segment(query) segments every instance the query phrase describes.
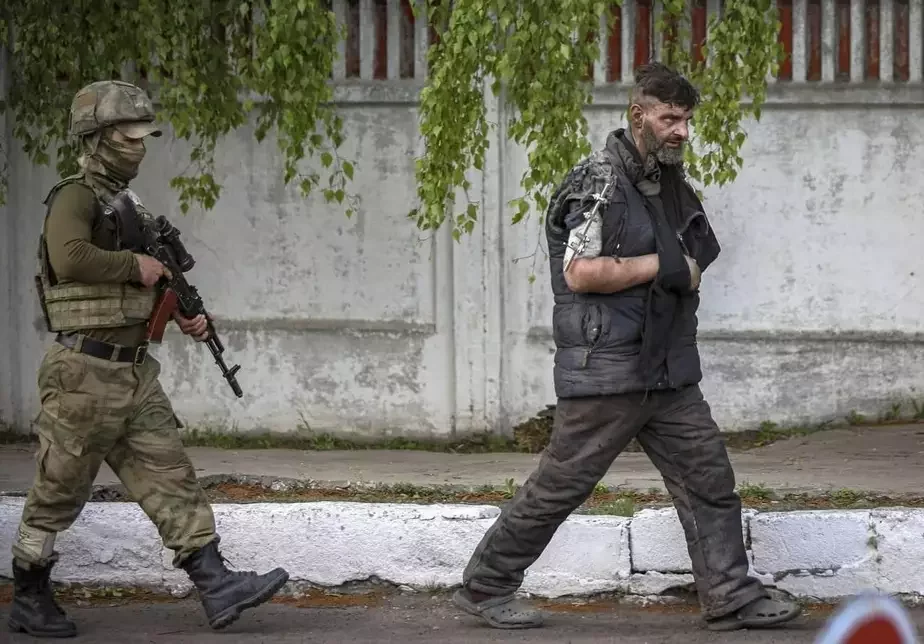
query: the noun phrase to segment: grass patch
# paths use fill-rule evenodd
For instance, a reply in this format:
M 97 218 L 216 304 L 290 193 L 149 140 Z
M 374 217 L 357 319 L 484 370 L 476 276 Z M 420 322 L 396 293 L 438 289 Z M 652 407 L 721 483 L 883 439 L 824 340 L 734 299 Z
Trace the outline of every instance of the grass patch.
M 19 432 L 0 426 L 0 445 L 29 444 L 37 441 L 37 437 L 31 434 Z
M 368 440 L 342 438 L 328 433 L 278 433 L 268 432 L 254 433 L 234 431 L 230 432 L 211 429 L 189 428 L 182 433 L 183 443 L 189 447 L 209 447 L 225 449 L 285 449 L 319 451 L 346 450 L 399 450 L 453 453 L 489 453 L 522 451 L 513 439 L 486 432 L 455 440 L 427 440 L 398 437 L 384 439 Z
M 332 501 L 408 503 L 433 504 L 437 503 L 503 505 L 511 499 L 519 488 L 511 478 L 502 486 L 484 486 L 463 490 L 447 486 L 421 486 L 409 484 L 383 484 L 334 488 L 296 484 L 285 490 L 274 490 L 264 487 L 245 483 L 223 482 L 207 489 L 207 494 L 213 502 L 287 502 Z M 578 511 L 587 514 L 604 514 L 622 516 L 633 516 L 637 505 L 656 507 L 671 503 L 665 495 L 628 491 L 615 492 L 597 489 Z
M 490 453 L 540 453 L 548 444 L 553 426 L 554 407 L 551 406 L 534 417 L 514 427 L 513 438 L 487 432 L 454 440 L 418 439 L 399 437 L 366 440 L 340 437 L 327 433 L 316 433 L 302 431 L 287 433 L 264 432 L 256 433 L 192 427 L 183 432 L 183 443 L 189 447 L 208 447 L 224 449 L 286 449 L 320 451 L 343 450 L 404 450 L 467 454 Z M 730 449 L 745 450 L 763 446 L 792 437 L 803 436 L 832 427 L 826 424 L 813 427 L 780 428 L 766 421 L 758 430 L 723 433 L 723 438 Z M 624 452 L 643 452 L 641 445 L 633 438 Z
M 773 500 L 775 497 L 774 492 L 769 488 L 760 484 L 754 485 L 747 483 L 743 483 L 737 490 L 741 497 L 752 500 L 769 501 Z
M 505 505 L 515 495 L 520 486 L 510 479 L 503 485 L 464 488 L 457 486 L 426 486 L 402 483 L 396 484 L 352 484 L 335 488 L 325 483 L 275 480 L 270 488 L 260 477 L 222 475 L 201 480 L 211 503 L 242 503 L 273 502 L 288 503 L 330 501 L 376 503 Z M 924 508 L 924 495 L 887 495 L 857 490 L 838 490 L 822 493 L 780 493 L 763 486 L 748 483 L 737 488 L 744 507 L 764 511 L 776 511 L 840 509 L 868 509 L 880 507 L 907 507 Z M 619 489 L 614 491 L 599 485 L 575 513 L 582 514 L 632 516 L 641 509 L 672 507 L 672 500 L 667 494 L 655 489 L 646 491 Z M 120 486 L 104 487 L 94 488 L 91 500 L 99 502 L 133 501 Z
M 781 427 L 775 423 L 768 421 L 763 421 L 757 429 L 731 433 L 723 433 L 723 437 L 728 448 L 742 451 L 766 446 L 779 441 L 797 437 L 803 437 L 827 429 L 834 429 L 838 426 L 833 423 L 822 423 L 810 426 Z
M 610 500 L 606 500 L 590 506 L 587 510 L 587 514 L 604 515 L 609 515 L 627 517 L 633 517 L 636 511 L 635 500 L 632 496 L 622 496 Z
M 849 426 L 856 426 L 865 424 L 867 421 L 865 415 L 858 413 L 854 410 L 851 410 L 846 417 L 846 421 Z
M 512 498 L 519 486 L 509 482 L 503 486 L 485 486 L 464 490 L 443 486 L 420 486 L 408 484 L 357 486 L 334 488 L 296 486 L 286 491 L 274 491 L 264 487 L 244 484 L 222 483 L 207 491 L 215 502 L 264 501 L 323 501 L 328 500 L 406 503 L 449 503 L 503 505 Z M 777 493 L 762 485 L 746 484 L 737 489 L 745 507 L 760 510 L 784 511 L 802 509 L 860 509 L 879 507 L 924 507 L 924 497 L 915 495 L 888 496 L 877 493 L 851 490 L 837 490 L 821 494 L 797 493 Z M 669 495 L 658 491 L 608 490 L 598 487 L 578 510 L 579 513 L 624 516 L 631 516 L 641 509 L 673 506 Z
M 191 447 L 210 447 L 226 449 L 264 449 L 275 448 L 319 451 L 342 450 L 404 450 L 467 454 L 482 453 L 540 453 L 549 442 L 553 428 L 555 405 L 549 405 L 535 416 L 515 426 L 511 437 L 486 432 L 455 440 L 395 438 L 366 440 L 340 437 L 327 433 L 316 433 L 309 431 L 307 422 L 299 426 L 299 431 L 291 433 L 248 433 L 231 430 L 192 427 L 183 432 L 183 443 Z M 745 450 L 768 445 L 777 441 L 837 427 L 829 422 L 809 427 L 794 427 L 782 428 L 771 422 L 763 422 L 757 430 L 723 433 L 723 438 L 730 449 Z M 641 445 L 633 438 L 624 452 L 643 452 Z
M 409 438 L 398 436 L 386 438 L 348 438 L 328 433 L 314 433 L 305 421 L 293 432 L 246 432 L 224 427 L 186 427 L 181 433 L 184 444 L 188 447 L 203 447 L 244 450 L 263 449 L 284 449 L 314 451 L 400 450 L 458 454 L 521 453 L 538 454 L 547 446 L 552 432 L 555 406 L 549 405 L 535 416 L 514 427 L 511 437 L 489 432 L 484 432 L 455 439 L 437 438 Z M 729 450 L 742 451 L 763 447 L 782 440 L 809 435 L 826 430 L 860 426 L 872 427 L 905 423 L 910 424 L 924 422 L 924 405 L 912 400 L 913 414 L 909 417 L 902 413 L 903 406 L 897 402 L 880 415 L 877 421 L 868 421 L 865 416 L 852 411 L 840 422 L 831 421 L 810 426 L 783 427 L 766 420 L 755 430 L 721 433 Z M 13 431 L 0 423 L 0 445 L 36 443 L 37 438 L 34 434 Z M 624 452 L 643 452 L 637 440 L 633 439 Z

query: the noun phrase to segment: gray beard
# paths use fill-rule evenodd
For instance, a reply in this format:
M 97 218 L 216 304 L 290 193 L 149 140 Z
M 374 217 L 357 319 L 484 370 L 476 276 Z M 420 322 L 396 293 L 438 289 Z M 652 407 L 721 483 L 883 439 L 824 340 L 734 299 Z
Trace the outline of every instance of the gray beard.
M 666 165 L 677 165 L 682 164 L 684 152 L 683 143 L 681 145 L 675 148 L 662 147 L 657 151 L 656 156 L 660 162 Z
M 660 163 L 667 165 L 676 165 L 682 163 L 683 159 L 684 148 L 683 144 L 675 148 L 666 147 L 663 142 L 659 141 L 650 128 L 643 127 L 642 135 L 646 149 L 649 155 L 654 155 Z

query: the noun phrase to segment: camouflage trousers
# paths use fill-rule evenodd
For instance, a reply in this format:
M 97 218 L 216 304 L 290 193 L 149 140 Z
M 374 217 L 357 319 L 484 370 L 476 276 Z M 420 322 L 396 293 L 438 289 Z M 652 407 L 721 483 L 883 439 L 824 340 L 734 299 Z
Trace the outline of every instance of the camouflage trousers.
M 108 361 L 78 353 L 55 343 L 46 353 L 38 371 L 38 389 L 42 406 L 36 421 L 40 442 L 36 458 L 36 473 L 23 510 L 18 536 L 13 545 L 13 556 L 23 565 L 44 563 L 53 553 L 54 536 L 70 527 L 82 511 L 102 463 L 106 462 L 157 528 L 165 546 L 175 551 L 173 565 L 178 566 L 193 552 L 217 538 L 213 513 L 183 446 L 173 408 L 159 382 L 160 364 L 149 354 L 142 365 Z

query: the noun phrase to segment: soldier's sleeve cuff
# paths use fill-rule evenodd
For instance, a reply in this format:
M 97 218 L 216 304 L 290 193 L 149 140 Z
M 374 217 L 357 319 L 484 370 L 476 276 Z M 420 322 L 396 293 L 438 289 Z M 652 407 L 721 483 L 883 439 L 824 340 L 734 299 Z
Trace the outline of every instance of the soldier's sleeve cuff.
M 124 251 L 128 255 L 127 260 L 130 264 L 131 268 L 130 268 L 128 281 L 133 282 L 141 282 L 141 272 L 139 263 L 131 251 Z

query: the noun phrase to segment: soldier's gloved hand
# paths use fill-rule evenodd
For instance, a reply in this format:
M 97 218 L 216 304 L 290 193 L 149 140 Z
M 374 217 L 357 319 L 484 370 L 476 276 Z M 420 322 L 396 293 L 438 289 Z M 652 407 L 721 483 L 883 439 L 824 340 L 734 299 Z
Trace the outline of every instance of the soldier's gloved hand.
M 168 268 L 162 264 L 159 260 L 149 256 L 140 254 L 134 254 L 140 270 L 142 284 L 146 287 L 152 287 L 163 276 L 171 279 L 172 275 Z
M 691 256 L 684 255 L 689 267 L 691 276 L 690 289 L 691 291 L 695 291 L 699 286 L 701 282 L 701 271 L 696 261 Z
M 205 341 L 208 337 L 208 321 L 204 315 L 200 314 L 191 319 L 183 317 L 179 312 L 173 312 L 173 318 L 179 327 L 184 334 L 192 336 L 197 341 Z

